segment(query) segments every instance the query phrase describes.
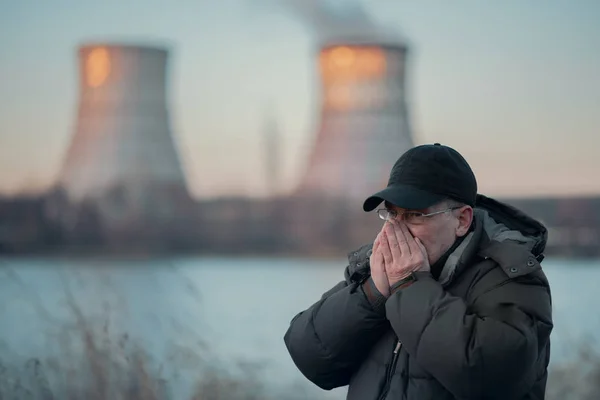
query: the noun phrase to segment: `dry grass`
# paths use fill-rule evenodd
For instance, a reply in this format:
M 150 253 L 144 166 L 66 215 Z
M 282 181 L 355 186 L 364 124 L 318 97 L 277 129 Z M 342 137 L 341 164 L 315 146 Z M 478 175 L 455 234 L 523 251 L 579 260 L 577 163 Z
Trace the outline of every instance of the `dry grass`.
M 573 361 L 557 366 L 552 366 L 549 376 L 547 387 L 547 400 L 597 400 L 600 396 L 600 352 L 594 340 L 590 340 L 580 346 L 576 357 Z
M 91 317 L 85 314 L 77 303 L 66 278 L 62 277 L 63 288 L 69 313 L 74 317 L 74 323 L 62 323 L 50 315 L 43 302 L 11 268 L 3 268 L 7 278 L 15 282 L 29 299 L 39 317 L 55 326 L 60 324 L 59 334 L 52 337 L 51 344 L 57 346 L 60 356 L 46 359 L 31 359 L 20 363 L 14 361 L 16 351 L 12 351 L 0 342 L 0 400 L 168 400 L 172 399 L 179 400 L 299 400 L 308 398 L 301 388 L 290 388 L 283 394 L 272 393 L 261 373 L 260 365 L 249 363 L 237 363 L 227 360 L 228 367 L 224 367 L 210 355 L 206 345 L 194 349 L 175 344 L 171 345 L 164 362 L 168 364 L 168 368 L 150 356 L 140 345 L 127 334 L 113 332 L 109 325 L 110 315 Z M 182 387 L 189 388 L 191 392 L 182 398 Z
M 83 352 L 78 352 L 74 350 L 66 351 L 61 359 L 51 359 L 43 361 L 36 359 L 29 360 L 23 366 L 0 363 L 0 399 L 5 400 L 39 399 L 44 400 L 155 400 L 180 399 L 180 379 L 167 378 L 161 365 L 157 364 L 125 335 L 121 335 L 115 342 L 110 340 L 110 332 L 94 332 L 80 313 L 78 321 Z M 185 397 L 191 400 L 238 400 L 307 399 L 306 395 L 301 391 L 291 388 L 284 396 L 271 393 L 257 372 L 259 368 L 250 364 L 243 369 L 243 373 L 234 373 L 227 369 L 216 365 L 201 365 L 200 357 L 185 349 L 181 349 L 167 361 L 181 364 L 184 370 L 196 365 L 195 382 L 190 395 Z
M 44 363 L 36 359 L 28 361 L 23 367 L 0 364 L 0 400 L 20 400 L 24 399 L 41 400 L 77 400 L 81 399 L 98 400 L 154 400 L 181 399 L 175 394 L 177 382 L 170 382 L 164 375 L 161 366 L 155 366 L 148 357 L 125 336 L 120 337 L 113 346 L 109 340 L 99 340 L 82 321 L 81 337 L 85 344 L 85 355 L 74 365 L 73 357 L 63 360 L 50 360 Z M 279 400 L 308 399 L 307 394 L 297 388 L 290 388 L 283 394 L 270 393 L 265 383 L 258 375 L 254 366 L 248 364 L 243 373 L 235 375 L 223 368 L 198 366 L 198 372 L 192 395 L 186 397 L 192 400 Z M 600 389 L 600 358 L 595 350 L 582 350 L 576 362 L 552 368 L 548 381 L 547 400 L 597 400 Z
M 183 384 L 179 378 L 168 373 L 126 334 L 116 334 L 109 329 L 108 318 L 100 325 L 86 317 L 78 305 L 67 284 L 64 287 L 67 306 L 75 321 L 75 325 L 66 327 L 63 334 L 59 335 L 57 343 L 62 356 L 47 360 L 32 359 L 18 365 L 2 361 L 7 349 L 0 348 L 0 400 L 64 400 L 187 400 L 296 400 L 305 399 L 316 400 L 315 395 L 309 396 L 300 386 L 285 387 L 283 393 L 273 393 L 269 383 L 262 377 L 260 365 L 252 364 L 239 364 L 241 372 L 235 373 L 193 349 L 174 345 L 166 360 L 171 370 L 190 371 L 194 383 L 191 392 L 183 398 L 179 393 Z M 597 399 L 600 392 L 600 354 L 594 341 L 590 340 L 581 348 L 575 361 L 562 365 L 553 365 L 548 380 L 546 400 L 588 400 Z M 44 308 L 41 299 L 35 298 L 33 302 L 40 317 L 51 322 L 56 322 Z M 6 275 L 24 289 L 26 285 L 14 273 Z

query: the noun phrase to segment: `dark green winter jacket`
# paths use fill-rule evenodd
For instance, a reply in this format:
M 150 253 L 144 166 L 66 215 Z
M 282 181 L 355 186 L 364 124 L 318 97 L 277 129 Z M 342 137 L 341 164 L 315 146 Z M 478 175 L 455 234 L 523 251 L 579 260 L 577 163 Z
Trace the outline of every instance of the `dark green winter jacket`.
M 323 295 L 319 301 L 294 317 L 285 336 L 285 344 L 295 364 L 308 379 L 325 390 L 348 385 L 348 400 L 404 399 L 409 400 L 482 399 L 544 399 L 550 351 L 550 334 L 553 326 L 550 288 L 540 265 L 547 238 L 547 230 L 543 225 L 510 206 L 480 195 L 475 210 L 474 227 L 448 257 L 437 281 L 428 273 L 417 273 L 417 282 L 395 292 L 389 298 L 366 296 L 364 288 L 370 281 L 369 259 L 371 244 L 350 253 L 344 280 Z

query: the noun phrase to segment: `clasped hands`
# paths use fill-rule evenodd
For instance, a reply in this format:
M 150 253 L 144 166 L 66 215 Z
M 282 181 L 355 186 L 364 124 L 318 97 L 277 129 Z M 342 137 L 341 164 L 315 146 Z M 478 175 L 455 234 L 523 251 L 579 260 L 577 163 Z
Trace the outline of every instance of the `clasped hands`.
M 430 271 L 430 267 L 427 252 L 420 239 L 414 237 L 408 229 L 404 222 L 392 220 L 394 221 L 386 221 L 382 229 L 377 236 L 373 246 L 372 256 L 370 256 L 371 276 L 375 285 L 381 294 L 387 297 L 390 295 L 390 287 L 401 280 L 409 276 L 412 272 L 419 271 Z

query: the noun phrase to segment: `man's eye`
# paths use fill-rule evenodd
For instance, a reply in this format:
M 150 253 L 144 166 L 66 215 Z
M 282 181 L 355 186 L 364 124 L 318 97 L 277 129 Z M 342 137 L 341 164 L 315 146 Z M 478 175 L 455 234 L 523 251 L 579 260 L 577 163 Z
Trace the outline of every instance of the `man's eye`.
M 417 218 L 423 215 L 422 213 L 418 212 L 407 212 L 404 214 L 407 219 Z

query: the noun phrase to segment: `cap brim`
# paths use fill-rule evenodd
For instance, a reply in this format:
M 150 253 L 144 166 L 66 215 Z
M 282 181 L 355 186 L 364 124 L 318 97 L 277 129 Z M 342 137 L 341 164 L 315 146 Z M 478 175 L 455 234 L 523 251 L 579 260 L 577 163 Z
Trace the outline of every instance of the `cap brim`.
M 430 207 L 445 199 L 447 196 L 430 193 L 407 185 L 392 185 L 367 198 L 363 204 L 363 210 L 369 212 L 373 210 L 385 200 L 396 206 L 401 208 L 418 210 Z

